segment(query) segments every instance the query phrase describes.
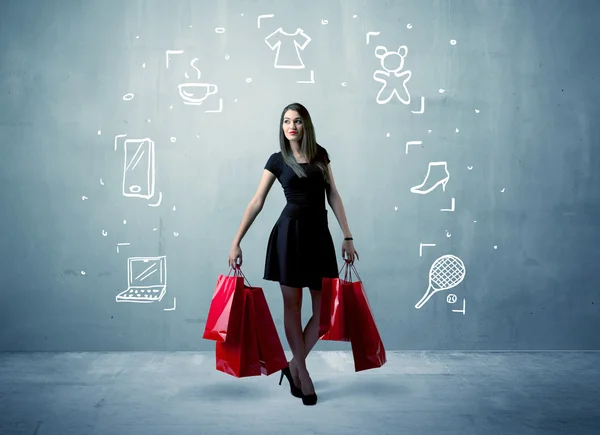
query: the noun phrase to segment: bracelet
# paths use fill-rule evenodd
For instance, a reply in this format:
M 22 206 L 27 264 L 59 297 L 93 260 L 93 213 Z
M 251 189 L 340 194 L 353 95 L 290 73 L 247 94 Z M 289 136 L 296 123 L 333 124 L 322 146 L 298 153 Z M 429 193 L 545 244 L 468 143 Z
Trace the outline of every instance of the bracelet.
M 344 240 L 353 240 L 353 238 L 351 237 L 346 237 L 348 238 L 344 238 Z

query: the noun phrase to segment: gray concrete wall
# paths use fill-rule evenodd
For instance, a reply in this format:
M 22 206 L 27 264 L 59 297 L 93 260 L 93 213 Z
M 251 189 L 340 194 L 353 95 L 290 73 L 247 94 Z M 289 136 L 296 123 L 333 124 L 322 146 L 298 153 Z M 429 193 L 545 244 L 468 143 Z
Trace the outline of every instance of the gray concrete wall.
M 311 110 L 319 143 L 327 149 L 361 260 L 356 263 L 383 339 L 389 349 L 599 349 L 598 230 L 600 189 L 598 60 L 598 1 L 311 1 L 297 2 L 239 1 L 10 1 L 0 5 L 0 225 L 0 350 L 211 350 L 215 345 L 200 338 L 218 274 L 228 274 L 227 255 L 246 206 L 255 191 L 269 155 L 278 150 L 278 117 L 283 106 L 297 100 Z M 276 182 L 263 209 L 242 243 L 245 273 L 251 284 L 263 287 L 286 350 L 279 285 L 262 280 L 266 240 L 286 200 Z M 151 303 L 116 302 L 129 285 L 148 285 L 152 278 L 161 298 Z M 200 105 L 186 105 L 177 85 L 202 82 L 218 86 Z M 443 264 L 444 257 L 465 268 L 464 279 L 453 288 L 436 292 L 421 308 L 415 306 L 429 288 L 461 276 Z M 339 251 L 343 235 L 332 211 L 329 225 Z M 280 29 L 291 34 L 300 28 L 308 43 L 296 52 L 301 36 L 270 35 Z M 347 343 L 321 343 L 317 349 L 348 349 Z M 145 281 L 135 277 L 147 267 L 156 272 Z M 448 185 L 429 189 L 449 174 Z M 139 162 L 134 154 L 138 147 L 145 153 Z M 304 319 L 310 316 L 307 292 Z M 146 263 L 128 259 L 151 257 Z M 279 38 L 282 46 L 268 46 Z

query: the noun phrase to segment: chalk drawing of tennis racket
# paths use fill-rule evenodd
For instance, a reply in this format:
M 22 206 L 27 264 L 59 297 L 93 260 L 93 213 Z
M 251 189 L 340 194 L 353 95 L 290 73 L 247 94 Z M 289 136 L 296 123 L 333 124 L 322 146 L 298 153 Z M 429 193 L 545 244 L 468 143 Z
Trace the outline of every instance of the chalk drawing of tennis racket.
M 462 282 L 466 274 L 465 266 L 461 259 L 453 255 L 443 255 L 434 261 L 429 272 L 429 285 L 427 290 L 422 298 L 414 307 L 419 309 L 437 292 L 451 289 Z

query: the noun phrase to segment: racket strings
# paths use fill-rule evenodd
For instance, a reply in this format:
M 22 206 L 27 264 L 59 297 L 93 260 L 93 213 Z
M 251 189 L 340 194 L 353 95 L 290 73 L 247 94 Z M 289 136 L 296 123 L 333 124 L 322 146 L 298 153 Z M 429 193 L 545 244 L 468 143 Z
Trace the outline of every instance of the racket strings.
M 452 258 L 442 258 L 437 261 L 432 268 L 431 277 L 432 282 L 442 289 L 450 288 L 458 284 L 464 277 L 464 267 L 462 263 Z

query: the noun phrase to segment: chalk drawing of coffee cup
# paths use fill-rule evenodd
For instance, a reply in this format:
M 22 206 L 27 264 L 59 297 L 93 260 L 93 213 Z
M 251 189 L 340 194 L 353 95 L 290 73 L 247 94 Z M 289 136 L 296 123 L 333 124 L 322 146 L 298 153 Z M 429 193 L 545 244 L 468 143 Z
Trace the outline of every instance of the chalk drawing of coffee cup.
M 214 94 L 218 92 L 218 86 L 214 84 L 204 83 L 184 83 L 178 85 L 179 93 L 183 100 L 184 104 L 193 105 L 199 105 L 209 96 Z

